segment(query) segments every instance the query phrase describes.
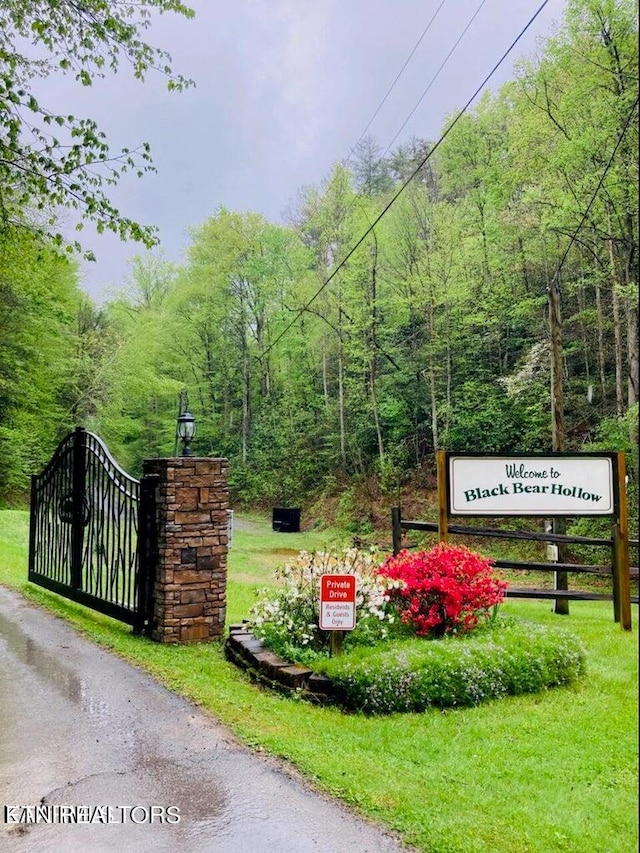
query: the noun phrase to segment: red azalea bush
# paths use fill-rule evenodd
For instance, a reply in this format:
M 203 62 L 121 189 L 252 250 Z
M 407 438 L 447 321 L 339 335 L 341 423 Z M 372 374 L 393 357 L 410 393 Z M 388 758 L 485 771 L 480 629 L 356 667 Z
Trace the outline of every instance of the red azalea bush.
M 400 582 L 388 590 L 389 600 L 397 606 L 403 622 L 412 624 L 417 636 L 440 637 L 447 633 L 470 631 L 502 601 L 507 584 L 492 574 L 493 561 L 463 546 L 455 546 L 441 543 L 430 550 L 411 553 L 405 550 L 387 559 L 377 571 L 383 577 Z

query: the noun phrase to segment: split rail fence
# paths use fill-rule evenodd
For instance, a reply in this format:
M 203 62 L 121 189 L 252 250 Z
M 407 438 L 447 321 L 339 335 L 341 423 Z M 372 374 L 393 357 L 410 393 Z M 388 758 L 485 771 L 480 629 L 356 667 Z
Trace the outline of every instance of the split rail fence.
M 574 536 L 546 529 L 542 532 L 491 528 L 453 523 L 449 509 L 450 486 L 449 477 L 449 457 L 454 455 L 440 451 L 438 455 L 438 493 L 439 497 L 438 522 L 402 519 L 400 507 L 392 508 L 392 539 L 394 555 L 407 546 L 403 540 L 403 532 L 411 530 L 426 533 L 437 533 L 439 541 L 447 541 L 449 535 L 539 542 L 560 547 L 575 545 L 600 547 L 609 549 L 611 561 L 602 565 L 577 564 L 550 560 L 543 562 L 498 559 L 494 561 L 496 568 L 532 572 L 554 572 L 554 588 L 510 585 L 506 592 L 507 597 L 518 598 L 555 600 L 556 613 L 568 613 L 568 600 L 604 600 L 613 602 L 614 618 L 626 630 L 631 630 L 631 604 L 638 604 L 638 595 L 631 595 L 630 582 L 638 579 L 638 556 L 639 540 L 628 538 L 626 499 L 623 483 L 617 483 L 616 513 L 612 520 L 612 536 L 607 538 Z M 568 589 L 568 573 L 611 578 L 611 592 L 598 591 L 591 589 Z M 617 453 L 615 470 L 624 472 L 624 456 Z M 635 552 L 636 566 L 629 566 L 629 551 Z

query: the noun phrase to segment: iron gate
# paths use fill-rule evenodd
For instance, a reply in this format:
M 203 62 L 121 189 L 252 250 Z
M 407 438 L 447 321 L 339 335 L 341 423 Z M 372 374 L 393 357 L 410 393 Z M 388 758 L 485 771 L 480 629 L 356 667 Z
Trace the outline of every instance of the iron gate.
M 42 474 L 32 476 L 28 580 L 131 625 L 140 632 L 149 629 L 151 596 L 151 569 L 153 565 L 155 507 L 153 478 L 144 477 L 139 482 L 119 467 L 100 438 L 80 427 L 61 441 Z

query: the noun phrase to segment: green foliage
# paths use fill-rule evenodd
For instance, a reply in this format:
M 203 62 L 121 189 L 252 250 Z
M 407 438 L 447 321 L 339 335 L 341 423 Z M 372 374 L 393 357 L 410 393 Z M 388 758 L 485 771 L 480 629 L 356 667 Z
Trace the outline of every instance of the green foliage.
M 571 684 L 585 672 L 585 651 L 579 640 L 570 634 L 519 620 L 501 618 L 471 634 L 449 637 L 437 640 L 407 640 L 381 644 L 372 649 L 360 650 L 316 664 L 316 669 L 329 675 L 340 690 L 347 707 L 369 714 L 386 714 L 400 712 L 420 712 L 429 707 L 461 707 L 507 696 L 543 691 L 551 687 Z
M 336 523 L 339 528 L 350 534 L 363 535 L 371 534 L 373 527 L 372 522 L 367 513 L 367 509 L 361 498 L 362 482 L 356 480 L 356 482 L 341 489 L 336 514 Z
M 172 73 L 169 54 L 148 44 L 140 36 L 150 25 L 152 11 L 172 12 L 190 17 L 194 12 L 178 0 L 147 0 L 134 4 L 88 0 L 80 4 L 65 2 L 53 4 L 44 0 L 10 0 L 0 6 L 0 183 L 2 187 L 1 221 L 4 226 L 18 223 L 59 246 L 64 240 L 56 229 L 56 207 L 77 210 L 84 219 L 94 222 L 99 233 L 107 228 L 125 239 L 135 239 L 150 245 L 157 241 L 153 230 L 123 216 L 110 200 L 104 189 L 116 185 L 124 173 L 132 171 L 139 176 L 153 168 L 149 146 L 146 142 L 134 150 L 125 148 L 113 155 L 104 133 L 92 119 L 49 111 L 39 93 L 39 83 L 51 75 L 72 75 L 81 86 L 91 86 L 95 80 L 118 70 L 122 65 L 131 67 L 134 78 L 143 81 L 149 71 L 158 71 L 167 77 L 169 90 L 180 90 L 192 82 Z
M 27 491 L 28 476 L 43 465 L 58 442 L 73 425 L 74 410 L 79 405 L 82 393 L 76 386 L 76 371 L 82 358 L 76 321 L 84 303 L 77 284 L 77 270 L 73 264 L 40 246 L 29 234 L 0 230 L 0 500 L 6 501 Z
M 570 244 L 635 103 L 638 89 L 637 20 L 632 0 L 570 0 L 564 24 L 496 95 L 487 94 L 458 124 L 355 252 L 349 252 L 386 205 L 393 182 L 403 181 L 432 145 L 417 139 L 382 158 L 372 138 L 359 145 L 352 172 L 336 164 L 322 186 L 305 189 L 287 225 L 274 225 L 260 215 L 218 209 L 192 232 L 186 263 L 178 267 L 154 257 L 134 261 L 130 290 L 100 311 L 85 303 L 78 309 L 76 329 L 64 290 L 51 281 L 46 298 L 33 295 L 56 267 L 46 254 L 37 261 L 33 245 L 24 264 L 39 286 L 22 277 L 19 244 L 1 272 L 0 330 L 8 342 L 0 358 L 0 459 L 14 487 L 21 487 L 40 450 L 34 411 L 63 428 L 79 419 L 102 434 L 124 466 L 139 472 L 143 457 L 172 453 L 178 393 L 185 388 L 198 426 L 194 452 L 230 458 L 233 502 L 246 505 L 309 505 L 329 481 L 346 488 L 337 511 L 342 528 L 360 536 L 370 532 L 373 524 L 359 496 L 374 477 L 390 497 L 406 475 L 433 470 L 434 451 L 548 452 L 552 445 L 548 287 L 560 262 L 565 450 L 580 450 L 596 437 L 602 450 L 622 445 L 614 424 L 638 402 L 638 226 L 637 117 L 633 118 L 576 240 Z M 21 114 L 56 130 L 58 145 L 36 138 L 32 177 L 37 184 L 39 156 L 52 158 L 50 193 L 15 179 L 15 149 L 0 157 L 4 211 L 17 216 L 53 199 L 64 204 L 65 181 L 82 172 L 77 157 L 104 176 L 128 163 L 111 162 L 96 127 L 83 123 L 65 149 L 76 119 L 47 117 L 35 92 L 37 67 L 13 45 L 14 34 L 33 34 L 42 51 L 42 72 L 72 72 L 81 84 L 127 60 L 140 77 L 161 58 L 138 37 L 154 10 L 189 14 L 179 2 L 62 4 L 54 17 L 49 4 L 12 0 L 0 13 L 9 84 L 0 80 L 0 119 L 9 127 Z M 126 231 L 130 226 L 81 190 L 71 198 L 92 218 Z M 30 399 L 34 381 L 37 399 L 19 415 L 14 401 Z M 70 50 L 57 53 L 62 27 L 69 31 Z M 637 462 L 630 461 L 630 495 L 637 489 Z M 9 448 L 18 444 L 25 459 L 14 465 Z M 74 26 L 92 20 L 83 44 Z M 17 103 L 10 98 L 19 78 L 26 82 Z M 98 178 L 86 191 L 99 196 L 104 186 Z M 36 316 L 33 333 L 20 327 Z M 29 194 L 30 206 L 13 210 Z M 35 353 L 40 329 L 44 347 Z
M 500 386 L 483 382 L 467 381 L 456 388 L 451 419 L 453 424 L 446 434 L 446 448 L 453 451 L 474 450 L 481 448 L 483 452 L 507 452 L 517 449 L 520 443 L 520 424 L 517 403 L 508 397 Z
M 593 442 L 585 445 L 585 450 L 593 452 L 610 451 L 621 451 L 625 453 L 627 482 L 626 487 L 628 509 L 629 535 L 631 539 L 638 539 L 639 520 L 638 477 L 638 406 L 636 403 L 623 418 L 610 418 L 603 421 Z M 611 539 L 611 518 L 584 517 L 574 520 L 567 530 L 568 535 Z M 610 552 L 601 547 L 573 545 L 571 549 L 572 556 L 579 562 L 594 562 L 598 564 L 610 563 Z M 638 557 L 637 550 L 631 552 L 631 564 Z
M 108 390 L 96 404 L 92 427 L 106 442 L 119 463 L 132 474 L 139 476 L 142 471 L 142 459 L 151 457 L 172 455 L 174 451 L 178 396 L 182 384 L 171 376 L 171 369 L 166 360 L 166 336 L 161 313 L 154 307 L 141 306 L 132 312 L 128 303 L 123 301 L 110 307 L 108 318 L 116 344 L 115 351 L 102 367 L 103 380 Z
M 280 399 L 271 398 L 264 403 L 254 418 L 248 445 L 249 464 L 235 463 L 232 473 L 235 494 L 240 494 L 243 501 L 250 505 L 265 503 L 278 506 L 299 506 L 316 487 L 324 472 L 327 461 L 323 458 L 325 415 L 321 400 L 311 392 L 299 394 L 300 389 L 285 388 Z
M 269 648 L 291 660 L 309 662 L 320 653 L 327 654 L 331 632 L 320 629 L 320 579 L 323 574 L 348 574 L 356 577 L 356 629 L 347 633 L 345 645 L 369 644 L 387 635 L 389 628 L 395 621 L 392 613 L 388 611 L 387 582 L 374 573 L 379 560 L 375 552 L 347 549 L 340 552 L 303 552 L 276 571 L 277 590 L 262 589 L 258 591 L 259 599 L 251 610 L 253 631 Z

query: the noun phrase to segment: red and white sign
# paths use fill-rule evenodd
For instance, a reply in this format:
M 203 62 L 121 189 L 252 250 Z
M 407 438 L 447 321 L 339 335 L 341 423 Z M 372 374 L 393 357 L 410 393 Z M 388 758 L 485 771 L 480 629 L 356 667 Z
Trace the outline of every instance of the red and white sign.
M 352 575 L 326 574 L 321 576 L 320 595 L 320 615 L 319 626 L 321 630 L 354 630 L 356 622 L 356 577 Z

